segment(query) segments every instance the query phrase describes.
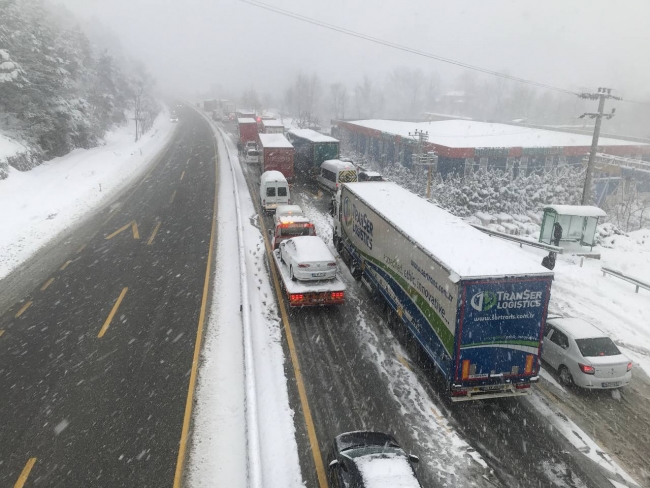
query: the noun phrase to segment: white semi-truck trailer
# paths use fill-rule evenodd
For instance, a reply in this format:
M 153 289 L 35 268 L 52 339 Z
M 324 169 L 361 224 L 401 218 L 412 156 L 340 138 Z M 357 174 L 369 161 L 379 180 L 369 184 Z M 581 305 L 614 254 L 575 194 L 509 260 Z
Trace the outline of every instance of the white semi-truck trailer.
M 467 223 L 394 183 L 385 181 L 342 184 L 334 203 L 334 243 L 355 278 L 363 280 L 367 287 L 381 296 L 391 315 L 410 333 L 446 379 L 447 392 L 454 401 L 524 395 L 538 378 L 542 343 L 553 273 L 539 264 L 538 259 L 515 246 L 484 234 Z

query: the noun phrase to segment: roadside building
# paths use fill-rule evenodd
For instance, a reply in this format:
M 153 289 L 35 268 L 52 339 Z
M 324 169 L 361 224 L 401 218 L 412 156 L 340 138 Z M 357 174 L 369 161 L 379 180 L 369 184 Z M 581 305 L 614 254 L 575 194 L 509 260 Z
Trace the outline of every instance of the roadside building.
M 444 175 L 452 173 L 461 174 L 470 174 L 482 168 L 508 171 L 515 177 L 521 174 L 539 173 L 561 166 L 582 164 L 583 159 L 590 151 L 591 139 L 589 135 L 494 123 L 455 119 L 423 122 L 376 120 L 336 121 L 336 133 L 341 138 L 344 149 L 351 149 L 383 165 L 398 162 L 410 167 L 413 153 L 434 151 L 438 156 L 437 171 Z M 610 138 L 599 138 L 599 152 L 641 160 L 650 160 L 650 144 Z M 428 132 L 428 140 L 420 149 L 414 137 L 416 130 Z

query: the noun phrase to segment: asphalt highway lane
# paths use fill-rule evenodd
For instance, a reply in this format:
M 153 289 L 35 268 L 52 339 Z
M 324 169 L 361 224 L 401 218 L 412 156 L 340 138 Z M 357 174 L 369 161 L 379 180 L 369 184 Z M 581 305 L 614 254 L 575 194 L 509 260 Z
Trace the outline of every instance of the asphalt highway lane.
M 67 258 L 51 269 L 49 277 L 0 317 L 0 415 L 0 486 L 12 486 L 22 479 L 25 486 L 64 487 L 172 487 L 179 448 L 209 252 L 215 193 L 215 150 L 211 128 L 192 110 L 182 108 L 176 136 L 146 178 L 116 203 L 111 214 L 96 216 L 103 221 L 87 223 L 98 228 L 86 242 L 67 251 Z
M 423 486 L 544 487 L 610 487 L 613 475 L 593 463 L 574 447 L 531 407 L 528 399 L 506 399 L 453 404 L 443 395 L 444 388 L 430 361 L 423 357 L 418 347 L 396 328 L 389 326 L 381 305 L 375 302 L 365 288 L 342 269 L 348 288 L 346 305 L 324 308 L 289 309 L 289 321 L 322 457 L 326 460 L 334 437 L 342 432 L 367 429 L 391 432 L 406 450 L 421 457 L 417 472 Z M 296 413 L 294 417 L 302 472 L 307 486 L 318 486 L 317 471 L 291 364 L 287 364 L 285 371 L 288 379 L 290 401 Z M 302 206 L 316 208 L 324 219 L 329 205 L 329 194 L 319 195 L 317 187 L 307 182 L 300 182 L 292 188 L 292 201 Z M 260 171 L 255 165 L 243 164 L 253 199 L 257 199 Z M 454 452 L 457 438 L 467 444 Z M 474 460 L 473 452 L 480 454 L 485 466 Z M 268 229 L 272 219 L 267 216 L 264 220 Z M 285 356 L 290 356 L 285 342 Z

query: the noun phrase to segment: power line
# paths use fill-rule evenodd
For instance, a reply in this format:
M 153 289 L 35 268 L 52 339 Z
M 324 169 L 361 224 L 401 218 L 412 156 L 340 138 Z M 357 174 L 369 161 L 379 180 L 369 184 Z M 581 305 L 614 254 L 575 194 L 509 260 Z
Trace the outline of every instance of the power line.
M 351 30 L 308 17 L 255 0 L 239 0 L 244 3 L 308 23 L 322 27 L 351 36 L 417 55 L 479 72 L 538 87 L 571 95 L 580 96 L 580 93 L 528 79 L 518 77 L 476 66 L 422 51 Z M 650 101 L 643 101 L 618 98 L 619 101 L 636 104 L 650 105 Z
M 569 90 L 539 82 L 518 77 L 476 66 L 422 51 L 420 50 L 381 39 L 311 18 L 283 9 L 254 0 L 239 0 L 244 3 L 305 22 L 358 38 L 417 55 L 449 64 L 518 82 L 571 95 L 579 96 L 579 93 Z

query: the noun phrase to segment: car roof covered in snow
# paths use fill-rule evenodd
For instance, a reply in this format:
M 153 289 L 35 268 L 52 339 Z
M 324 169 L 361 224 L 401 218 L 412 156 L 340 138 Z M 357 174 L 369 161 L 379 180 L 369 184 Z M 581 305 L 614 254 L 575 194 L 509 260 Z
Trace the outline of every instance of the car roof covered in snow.
M 413 470 L 406 456 L 393 452 L 379 452 L 353 458 L 354 462 L 360 473 L 366 487 L 371 488 L 421 488 L 421 486 L 415 477 Z
M 321 168 L 335 170 L 335 171 L 350 170 L 357 170 L 354 164 L 350 162 L 345 162 L 338 159 L 332 159 L 330 160 L 326 160 L 321 164 Z
M 553 318 L 548 320 L 548 323 L 552 325 L 556 325 L 560 327 L 568 333 L 575 339 L 604 337 L 608 337 L 605 333 L 592 324 L 580 318 L 572 317 L 562 317 L 560 318 Z
M 263 173 L 260 178 L 261 184 L 270 181 L 275 181 L 287 183 L 286 177 L 279 171 L 275 170 L 271 170 Z
M 255 119 L 253 118 L 249 118 L 246 117 L 242 118 L 238 118 L 238 124 L 246 124 L 257 123 Z
M 272 134 L 267 134 L 263 133 L 259 134 L 259 138 L 261 146 L 265 148 L 293 148 L 293 146 L 283 134 L 276 133 Z
M 343 185 L 363 200 L 371 203 L 372 208 L 399 229 L 431 257 L 460 278 L 513 276 L 518 275 L 541 275 L 552 276 L 553 272 L 541 266 L 541 259 L 520 249 L 514 245 L 488 235 L 473 227 L 468 223 L 392 182 L 365 182 L 361 183 L 347 183 Z
M 289 240 L 294 242 L 296 249 L 296 253 L 295 257 L 296 261 L 304 263 L 310 262 L 331 261 L 336 261 L 332 253 L 322 239 L 317 236 L 297 236 Z
M 291 214 L 298 215 L 305 215 L 302 209 L 299 205 L 291 204 L 285 205 L 279 205 L 276 207 L 275 216 L 284 214 L 287 215 Z
M 291 129 L 289 132 L 301 138 L 306 139 L 312 142 L 340 142 L 334 138 L 320 133 L 310 129 Z
M 598 207 L 592 206 L 570 205 L 546 205 L 543 209 L 550 209 L 554 211 L 559 214 L 572 216 L 593 217 L 604 217 L 607 215 L 605 211 Z

